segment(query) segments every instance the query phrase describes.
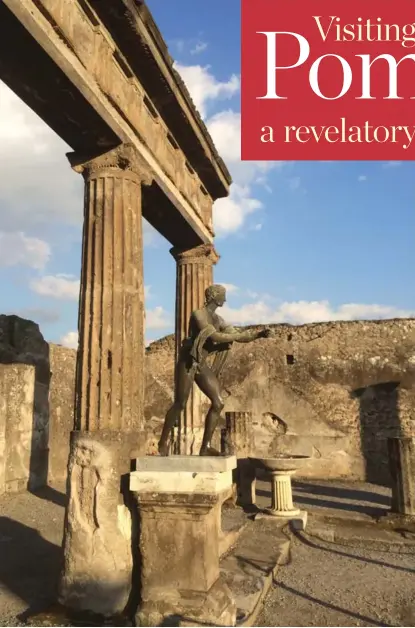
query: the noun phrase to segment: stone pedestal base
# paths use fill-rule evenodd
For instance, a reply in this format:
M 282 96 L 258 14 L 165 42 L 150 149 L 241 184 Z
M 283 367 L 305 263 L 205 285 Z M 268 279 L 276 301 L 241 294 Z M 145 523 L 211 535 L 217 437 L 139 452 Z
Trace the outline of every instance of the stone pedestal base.
M 146 627 L 167 625 L 176 626 L 217 626 L 230 627 L 236 625 L 236 605 L 229 589 L 222 577 L 219 577 L 212 586 L 209 591 L 205 593 L 188 591 L 172 592 L 162 600 L 147 601 L 142 604 L 136 615 L 136 625 Z
M 66 513 L 63 545 L 64 562 L 59 589 L 59 603 L 72 611 L 81 612 L 86 611 L 105 616 L 113 616 L 124 611 L 130 595 L 133 562 L 131 549 L 132 523 L 129 507 L 125 504 L 121 490 L 121 479 L 123 474 L 128 474 L 130 465 L 130 453 L 134 446 L 132 434 L 112 432 L 72 432 L 68 474 L 69 501 Z
M 136 500 L 140 531 L 139 548 L 141 559 L 141 606 L 137 617 L 142 625 L 160 625 L 160 620 L 175 616 L 192 626 L 199 621 L 203 624 L 234 626 L 236 619 L 236 608 L 226 584 L 220 581 L 219 572 L 220 510 L 223 499 L 232 487 L 232 470 L 236 465 L 235 457 L 208 457 L 174 456 L 166 458 L 157 457 L 141 458 L 136 461 L 136 471 L 130 474 L 130 488 Z

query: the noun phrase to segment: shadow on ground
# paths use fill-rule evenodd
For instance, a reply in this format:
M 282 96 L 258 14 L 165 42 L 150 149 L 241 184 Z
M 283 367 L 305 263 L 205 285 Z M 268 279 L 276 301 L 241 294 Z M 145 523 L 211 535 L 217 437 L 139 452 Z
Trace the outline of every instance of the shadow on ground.
M 37 612 L 55 599 L 57 591 L 56 587 L 60 570 L 62 553 L 60 547 L 46 540 L 35 530 L 8 517 L 0 516 L 0 583 L 16 596 L 27 604 L 31 612 Z

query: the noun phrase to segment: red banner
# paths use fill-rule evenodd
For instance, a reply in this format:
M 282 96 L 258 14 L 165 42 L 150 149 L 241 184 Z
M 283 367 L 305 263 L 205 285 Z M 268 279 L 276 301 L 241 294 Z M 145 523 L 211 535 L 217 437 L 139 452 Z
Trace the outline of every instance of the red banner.
M 291 1 L 271 0 L 242 0 L 242 160 L 413 160 L 415 155 L 415 3 L 410 0 L 377 0 L 334 2 L 330 0 Z

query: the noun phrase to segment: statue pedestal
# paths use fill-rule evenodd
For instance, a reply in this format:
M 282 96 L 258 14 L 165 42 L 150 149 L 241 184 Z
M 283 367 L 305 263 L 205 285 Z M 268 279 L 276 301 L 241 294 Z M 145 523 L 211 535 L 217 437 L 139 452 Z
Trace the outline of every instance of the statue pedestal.
M 224 457 L 173 456 L 140 458 L 136 460 L 136 470 L 130 474 L 130 488 L 136 500 L 139 523 L 139 546 L 141 577 L 140 586 L 141 604 L 137 618 L 141 625 L 159 625 L 165 619 L 174 617 L 180 620 L 181 625 L 199 625 L 234 626 L 236 621 L 236 607 L 228 588 L 219 576 L 219 544 L 221 532 L 220 520 L 221 504 L 232 494 L 232 469 L 236 467 L 236 460 L 234 456 Z

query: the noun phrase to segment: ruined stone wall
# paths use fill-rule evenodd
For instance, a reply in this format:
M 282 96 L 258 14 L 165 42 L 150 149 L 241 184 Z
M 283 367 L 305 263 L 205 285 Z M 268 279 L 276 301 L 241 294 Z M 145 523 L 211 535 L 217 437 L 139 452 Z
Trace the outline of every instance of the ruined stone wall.
M 45 485 L 48 479 L 52 481 L 65 480 L 69 446 L 69 433 L 72 428 L 75 362 L 76 352 L 70 349 L 48 344 L 44 339 L 37 324 L 19 317 L 2 315 L 0 319 L 0 492 L 15 492 L 26 488 L 33 490 Z
M 275 338 L 244 345 L 234 345 L 222 376 L 226 399 L 225 410 L 253 412 L 254 438 L 251 454 L 267 456 L 283 451 L 308 454 L 312 457 L 304 472 L 306 477 L 363 479 L 387 484 L 389 477 L 386 444 L 386 437 L 394 435 L 415 434 L 415 319 L 398 319 L 386 321 L 333 322 L 300 326 L 275 325 Z M 162 418 L 172 395 L 173 340 L 170 336 L 149 346 L 147 353 L 146 419 Z
M 0 316 L 0 393 L 1 397 L 0 432 L 4 434 L 5 462 L 5 482 L 2 489 L 12 493 L 26 487 L 32 490 L 38 488 L 46 483 L 48 468 L 49 410 L 49 347 L 35 323 L 15 316 Z
M 320 323 L 298 327 L 275 325 L 275 338 L 244 345 L 234 345 L 223 373 L 225 411 L 252 411 L 254 436 L 251 455 L 271 456 L 280 451 L 309 454 L 311 459 L 304 472 L 305 477 L 364 479 L 385 484 L 389 480 L 386 445 L 386 437 L 396 435 L 415 435 L 415 319 L 385 321 Z M 16 317 L 0 317 L 0 493 L 5 490 L 6 466 L 8 490 L 19 490 L 27 484 L 34 488 L 48 481 L 63 480 L 66 476 L 70 432 L 73 426 L 74 383 L 76 351 L 45 342 L 36 324 Z M 146 452 L 155 452 L 165 413 L 173 399 L 174 337 L 169 336 L 149 345 L 146 354 L 146 390 L 145 417 L 148 430 Z

